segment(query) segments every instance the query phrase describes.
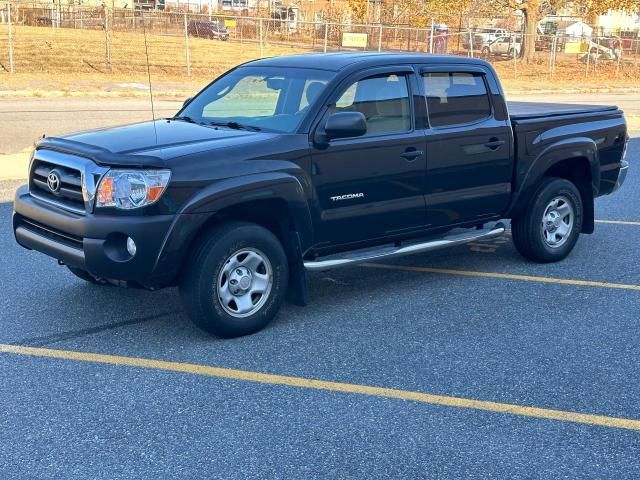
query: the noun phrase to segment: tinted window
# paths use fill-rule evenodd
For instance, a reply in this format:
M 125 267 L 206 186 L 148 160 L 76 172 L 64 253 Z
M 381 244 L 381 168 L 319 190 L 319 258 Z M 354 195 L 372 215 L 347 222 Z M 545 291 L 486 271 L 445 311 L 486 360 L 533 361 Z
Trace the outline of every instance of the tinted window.
M 431 72 L 423 75 L 430 125 L 434 127 L 439 127 L 478 122 L 491 116 L 491 107 L 489 98 L 482 75 L 475 73 L 451 72 Z
M 409 104 L 407 81 L 405 76 L 393 74 L 368 78 L 356 82 L 346 89 L 333 108 L 334 111 L 355 111 L 363 113 L 367 122 L 367 135 L 376 135 L 409 131 L 411 127 L 411 116 Z

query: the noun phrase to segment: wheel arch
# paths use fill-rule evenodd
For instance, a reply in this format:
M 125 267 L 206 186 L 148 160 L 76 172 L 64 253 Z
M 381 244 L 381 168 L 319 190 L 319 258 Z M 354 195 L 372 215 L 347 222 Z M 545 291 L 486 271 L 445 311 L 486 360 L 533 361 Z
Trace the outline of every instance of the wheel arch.
M 191 243 L 195 243 L 199 237 L 206 234 L 208 230 L 220 224 L 236 221 L 252 223 L 262 226 L 273 233 L 282 244 L 289 258 L 302 255 L 302 242 L 300 238 L 300 224 L 287 201 L 283 197 L 274 197 L 269 198 L 249 200 L 231 204 L 211 214 L 198 230 Z
M 600 183 L 600 167 L 597 146 L 593 139 L 585 137 L 561 140 L 550 145 L 543 150 L 532 163 L 526 174 L 507 214 L 508 218 L 514 218 L 520 215 L 527 206 L 530 199 L 543 179 L 551 177 L 565 178 L 575 184 L 580 193 L 583 205 L 583 218 L 582 233 L 593 233 L 594 227 L 594 199 L 598 192 Z
M 206 234 L 216 225 L 232 221 L 242 221 L 258 224 L 270 230 L 282 243 L 290 262 L 301 261 L 303 252 L 310 248 L 313 240 L 313 225 L 305 192 L 299 180 L 295 177 L 286 173 L 276 172 L 272 173 L 251 175 L 220 181 L 202 190 L 196 195 L 182 208 L 165 239 L 163 246 L 156 262 L 156 268 L 163 271 L 169 270 L 174 272 L 172 283 L 178 279 L 184 265 L 185 258 L 202 236 Z
M 572 182 L 577 188 L 580 193 L 583 206 L 583 216 L 581 233 L 593 233 L 595 225 L 594 212 L 594 194 L 591 181 L 592 177 L 591 169 L 587 158 L 583 157 L 574 157 L 554 164 L 544 174 L 545 178 L 551 177 L 562 178 Z

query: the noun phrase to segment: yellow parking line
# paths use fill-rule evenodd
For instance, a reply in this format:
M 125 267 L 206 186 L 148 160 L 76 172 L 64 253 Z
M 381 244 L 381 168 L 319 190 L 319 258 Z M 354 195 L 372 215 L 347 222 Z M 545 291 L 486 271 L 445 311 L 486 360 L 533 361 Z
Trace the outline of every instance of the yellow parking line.
M 627 221 L 607 220 L 595 220 L 596 223 L 605 224 L 626 225 L 636 226 L 640 226 L 640 222 L 632 221 Z
M 581 413 L 528 406 L 417 392 L 388 388 L 279 375 L 193 364 L 114 355 L 0 344 L 0 352 L 39 357 L 151 369 L 266 384 L 362 395 L 404 400 L 442 406 L 477 410 L 498 413 L 606 427 L 633 430 L 640 430 L 640 420 Z
M 640 291 L 640 285 L 614 283 L 567 279 L 548 277 L 513 274 L 459 270 L 424 267 L 370 263 L 364 263 L 363 267 L 426 273 L 434 273 L 452 275 L 476 277 L 506 279 L 511 280 L 534 282 L 580 286 Z

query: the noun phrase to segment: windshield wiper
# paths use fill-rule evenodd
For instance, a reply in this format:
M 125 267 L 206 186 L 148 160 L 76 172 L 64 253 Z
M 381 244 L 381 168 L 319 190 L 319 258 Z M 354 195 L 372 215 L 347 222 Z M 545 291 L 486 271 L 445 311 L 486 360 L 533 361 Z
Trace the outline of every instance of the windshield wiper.
M 234 121 L 210 121 L 209 124 L 213 126 L 225 126 L 234 129 L 238 130 L 243 129 L 241 130 L 256 131 L 261 131 L 261 128 L 255 126 L 242 124 L 238 122 Z
M 200 123 L 188 116 L 177 116 L 169 118 L 169 120 L 178 120 L 185 121 L 191 123 Z

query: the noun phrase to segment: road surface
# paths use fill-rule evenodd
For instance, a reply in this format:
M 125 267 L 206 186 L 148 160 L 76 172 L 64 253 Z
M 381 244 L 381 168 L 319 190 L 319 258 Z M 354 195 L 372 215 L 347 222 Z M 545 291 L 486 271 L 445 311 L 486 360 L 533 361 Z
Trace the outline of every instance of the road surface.
M 596 233 L 583 236 L 566 261 L 541 266 L 520 258 L 507 236 L 439 252 L 396 259 L 378 267 L 362 266 L 309 274 L 310 304 L 304 308 L 286 305 L 272 324 L 254 335 L 232 340 L 219 340 L 195 328 L 183 311 L 175 288 L 153 292 L 90 285 L 78 279 L 49 257 L 17 247 L 9 227 L 0 230 L 0 387 L 0 478 L 191 479 L 459 479 L 640 478 L 640 391 L 638 323 L 640 304 L 640 221 L 640 170 L 632 168 L 622 191 L 596 201 Z M 0 182 L 0 224 L 11 223 L 11 198 L 17 182 Z M 631 140 L 629 158 L 640 156 L 640 139 Z
M 103 98 L 60 97 L 56 98 L 36 98 L 0 99 L 0 154 L 16 153 L 33 144 L 36 139 L 44 134 L 52 136 L 79 130 L 103 127 L 148 120 L 152 118 L 150 102 L 147 98 Z M 624 109 L 625 113 L 640 116 L 640 92 L 630 94 L 565 94 L 518 96 L 507 96 L 511 100 L 538 101 L 566 103 L 616 104 Z M 182 101 L 155 101 L 156 117 L 172 116 L 180 108 Z

